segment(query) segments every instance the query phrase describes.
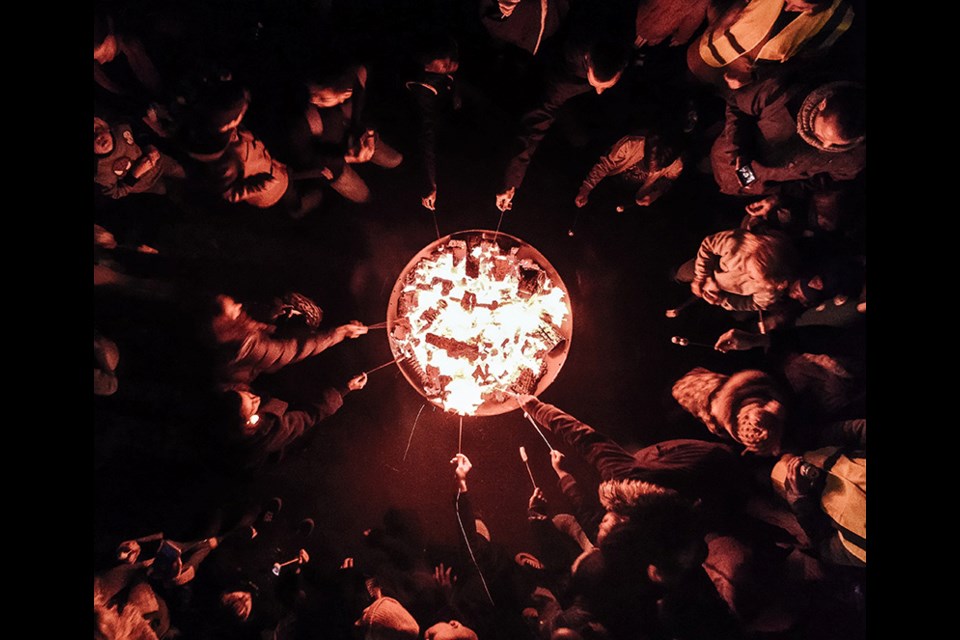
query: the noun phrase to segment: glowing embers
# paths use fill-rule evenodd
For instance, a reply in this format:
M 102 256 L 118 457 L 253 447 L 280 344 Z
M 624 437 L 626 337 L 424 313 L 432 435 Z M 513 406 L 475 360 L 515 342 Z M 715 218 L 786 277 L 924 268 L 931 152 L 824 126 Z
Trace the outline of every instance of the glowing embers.
M 441 239 L 419 252 L 403 271 L 394 289 L 387 315 L 391 348 L 406 377 L 426 398 L 443 409 L 463 415 L 492 415 L 516 408 L 504 392 L 539 393 L 554 379 L 566 356 L 572 331 L 572 316 L 567 291 L 556 272 L 539 252 L 515 237 L 486 231 L 463 231 Z

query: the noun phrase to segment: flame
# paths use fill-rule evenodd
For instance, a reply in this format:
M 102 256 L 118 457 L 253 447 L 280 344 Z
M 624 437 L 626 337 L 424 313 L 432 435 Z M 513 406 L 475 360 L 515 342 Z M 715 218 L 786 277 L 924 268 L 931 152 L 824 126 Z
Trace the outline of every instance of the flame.
M 400 296 L 400 318 L 391 335 L 395 345 L 419 370 L 426 395 L 445 410 L 471 416 L 487 399 L 504 400 L 503 392 L 518 385 L 531 392 L 545 369 L 546 354 L 565 338 L 558 332 L 570 312 L 564 290 L 553 283 L 542 268 L 531 260 L 517 258 L 517 248 L 505 251 L 496 243 L 483 240 L 468 248 L 464 240 L 450 240 L 419 261 L 406 277 Z M 520 378 L 528 370 L 526 383 Z

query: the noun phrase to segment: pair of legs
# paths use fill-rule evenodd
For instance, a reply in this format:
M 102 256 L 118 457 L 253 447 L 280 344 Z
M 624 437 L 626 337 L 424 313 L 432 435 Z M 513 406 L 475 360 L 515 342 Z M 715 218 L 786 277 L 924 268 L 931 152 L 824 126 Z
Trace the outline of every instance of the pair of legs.
M 331 182 L 330 186 L 341 195 L 352 202 L 365 203 L 370 200 L 370 191 L 365 182 L 350 164 L 346 164 L 341 175 Z M 375 151 L 370 162 L 378 166 L 389 169 L 397 167 L 403 161 L 403 155 L 388 145 L 377 134 Z

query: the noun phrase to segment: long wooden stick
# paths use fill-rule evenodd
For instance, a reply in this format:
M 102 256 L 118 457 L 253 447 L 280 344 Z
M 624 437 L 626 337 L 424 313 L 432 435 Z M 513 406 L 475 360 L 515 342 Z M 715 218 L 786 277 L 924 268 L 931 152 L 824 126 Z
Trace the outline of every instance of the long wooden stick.
M 396 361 L 393 359 L 372 369 L 366 372 L 368 375 L 383 368 L 395 363 Z
M 537 424 L 528 413 L 524 412 L 524 417 L 527 418 L 546 443 L 551 452 L 554 449 L 544 435 L 540 428 Z

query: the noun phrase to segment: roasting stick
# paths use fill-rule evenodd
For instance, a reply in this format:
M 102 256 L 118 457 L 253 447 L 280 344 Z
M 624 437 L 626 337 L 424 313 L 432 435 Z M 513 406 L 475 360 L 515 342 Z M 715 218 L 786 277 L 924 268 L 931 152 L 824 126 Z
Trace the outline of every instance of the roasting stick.
M 547 445 L 551 452 L 555 449 L 552 446 L 546 438 L 540 428 L 537 424 L 528 413 L 524 412 L 524 417 L 527 418 Z
M 520 456 L 523 462 L 524 463 L 534 489 L 537 489 L 537 485 L 528 462 L 528 458 L 524 447 L 520 445 L 519 450 Z
M 672 343 L 682 347 L 690 346 L 694 346 L 708 348 L 713 350 L 714 346 L 706 343 L 698 342 L 691 341 L 684 337 L 678 336 L 674 336 L 670 339 Z
M 370 374 L 383 368 L 396 363 L 395 359 L 391 360 L 378 366 L 366 372 L 365 373 L 369 375 Z
M 372 325 L 368 325 L 366 328 L 369 330 L 381 329 L 386 328 L 388 322 L 384 321 Z
M 504 211 L 501 211 L 497 227 L 495 233 L 494 242 L 497 239 L 502 222 L 504 214 Z
M 676 318 L 679 314 L 679 313 L 699 299 L 697 296 L 692 296 L 675 308 L 666 310 L 665 313 L 666 317 L 671 318 Z
M 425 407 L 425 404 L 422 404 L 418 412 L 412 427 L 405 450 L 403 455 L 402 462 L 405 462 L 412 440 L 419 418 L 422 412 Z
M 463 418 L 462 414 L 459 418 L 458 446 L 458 453 L 462 453 L 462 444 L 463 422 Z
M 574 219 L 572 224 L 567 231 L 567 235 L 570 237 L 575 237 L 575 230 L 577 226 L 579 219 L 581 209 L 579 207 L 575 213 Z
M 438 240 L 441 238 L 440 234 L 437 220 L 437 216 L 435 208 L 430 212 L 432 213 L 433 221 Z

